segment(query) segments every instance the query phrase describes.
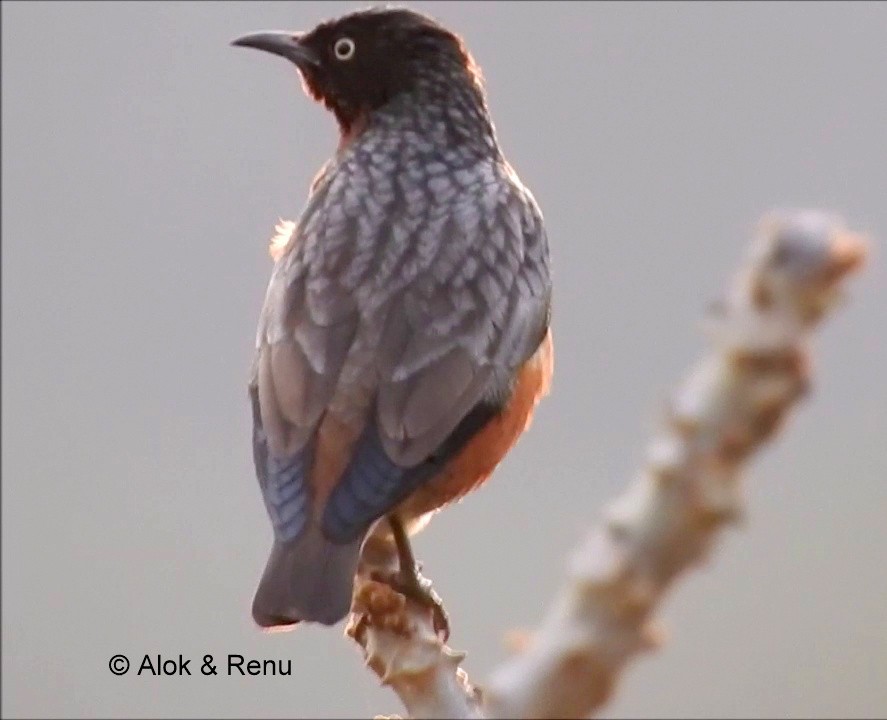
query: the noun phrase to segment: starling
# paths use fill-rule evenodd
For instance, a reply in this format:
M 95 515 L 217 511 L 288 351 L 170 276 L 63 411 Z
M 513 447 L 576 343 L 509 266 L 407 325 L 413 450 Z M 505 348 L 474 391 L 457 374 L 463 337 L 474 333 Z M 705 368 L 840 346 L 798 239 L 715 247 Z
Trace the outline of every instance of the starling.
M 315 178 L 301 215 L 278 251 L 259 321 L 249 391 L 252 406 L 254 466 L 273 531 L 273 546 L 253 601 L 253 619 L 264 629 L 286 629 L 301 621 L 334 624 L 348 614 L 360 551 L 369 538 L 394 538 L 400 562 L 398 590 L 424 601 L 428 590 L 419 581 L 407 538 L 425 525 L 433 513 L 484 483 L 527 426 L 539 399 L 548 392 L 552 371 L 549 251 L 541 210 L 501 152 L 488 108 L 479 68 L 458 36 L 424 14 L 401 8 L 375 8 L 350 13 L 305 32 L 260 32 L 236 39 L 234 45 L 265 50 L 294 62 L 306 93 L 333 113 L 341 136 L 335 153 Z

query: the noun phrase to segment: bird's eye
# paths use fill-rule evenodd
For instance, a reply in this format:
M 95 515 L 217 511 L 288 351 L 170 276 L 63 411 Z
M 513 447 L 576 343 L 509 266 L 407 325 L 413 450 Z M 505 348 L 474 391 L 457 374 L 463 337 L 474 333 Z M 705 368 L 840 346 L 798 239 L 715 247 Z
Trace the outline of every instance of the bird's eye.
M 336 58 L 341 61 L 346 61 L 351 59 L 355 53 L 356 47 L 354 42 L 351 38 L 345 37 L 341 37 L 334 43 L 333 51 Z

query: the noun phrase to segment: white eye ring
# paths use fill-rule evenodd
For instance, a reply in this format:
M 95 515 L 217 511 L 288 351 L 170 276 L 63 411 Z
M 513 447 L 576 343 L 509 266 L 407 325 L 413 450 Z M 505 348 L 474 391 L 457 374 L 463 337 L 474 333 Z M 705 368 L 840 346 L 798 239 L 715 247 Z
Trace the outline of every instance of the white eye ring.
M 341 37 L 334 43 L 333 51 L 337 60 L 344 61 L 350 60 L 354 55 L 356 48 L 354 41 L 348 37 Z

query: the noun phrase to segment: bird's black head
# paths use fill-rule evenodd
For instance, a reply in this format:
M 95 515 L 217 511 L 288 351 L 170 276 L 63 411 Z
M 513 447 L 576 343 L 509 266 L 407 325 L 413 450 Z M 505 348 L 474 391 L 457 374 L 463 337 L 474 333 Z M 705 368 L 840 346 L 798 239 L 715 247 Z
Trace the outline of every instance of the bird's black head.
M 463 90 L 475 94 L 479 103 L 484 104 L 479 71 L 459 37 L 425 15 L 403 8 L 376 7 L 351 13 L 323 23 L 307 33 L 279 32 L 261 32 L 242 37 L 234 41 L 233 45 L 258 48 L 284 57 L 295 63 L 301 74 L 306 91 L 335 114 L 344 133 L 348 133 L 366 114 L 383 107 L 399 95 L 417 91 L 423 86 L 463 86 Z

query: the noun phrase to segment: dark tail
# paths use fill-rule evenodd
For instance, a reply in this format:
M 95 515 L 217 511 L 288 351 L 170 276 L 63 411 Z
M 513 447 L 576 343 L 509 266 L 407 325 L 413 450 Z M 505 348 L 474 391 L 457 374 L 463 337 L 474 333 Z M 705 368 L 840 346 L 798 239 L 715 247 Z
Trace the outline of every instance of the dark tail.
M 312 521 L 293 542 L 275 541 L 253 601 L 252 612 L 255 623 L 264 628 L 290 626 L 300 621 L 317 622 L 327 625 L 333 625 L 346 616 L 350 608 L 354 580 L 362 538 L 346 544 L 338 544 L 327 541 Z

